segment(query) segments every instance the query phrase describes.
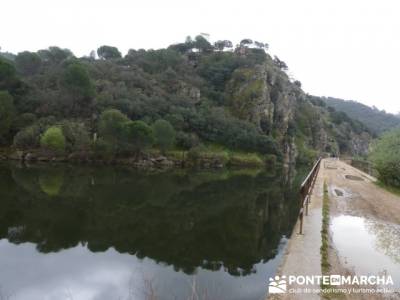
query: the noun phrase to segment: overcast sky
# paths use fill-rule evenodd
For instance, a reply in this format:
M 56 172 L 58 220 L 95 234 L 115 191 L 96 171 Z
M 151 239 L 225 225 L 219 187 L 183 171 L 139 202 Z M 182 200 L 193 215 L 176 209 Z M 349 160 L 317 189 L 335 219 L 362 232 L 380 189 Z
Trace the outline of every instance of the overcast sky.
M 77 56 L 88 55 L 90 51 L 104 44 L 116 46 L 125 54 L 129 48 L 160 48 L 184 40 L 187 35 L 196 35 L 203 32 L 210 34 L 210 40 L 229 39 L 236 43 L 244 37 L 269 43 L 271 53 L 276 54 L 288 64 L 292 75 L 302 82 L 304 90 L 310 94 L 356 100 L 394 113 L 400 111 L 400 92 L 398 74 L 400 67 L 400 0 L 258 0 L 200 0 L 196 1 L 172 0 L 116 0 L 110 1 L 96 0 L 8 0 L 1 3 L 2 16 L 0 20 L 0 44 L 2 50 L 15 53 L 25 50 L 39 50 L 54 45 L 71 49 Z

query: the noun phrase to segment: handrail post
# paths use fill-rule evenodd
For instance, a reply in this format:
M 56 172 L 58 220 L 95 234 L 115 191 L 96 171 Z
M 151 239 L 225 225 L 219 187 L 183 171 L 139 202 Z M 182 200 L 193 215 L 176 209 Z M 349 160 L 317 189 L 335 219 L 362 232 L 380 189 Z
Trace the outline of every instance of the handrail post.
M 311 204 L 311 198 L 310 196 L 314 187 L 319 171 L 322 158 L 320 156 L 317 161 L 313 166 L 311 170 L 308 174 L 306 178 L 301 185 L 300 190 L 300 204 L 301 204 L 299 216 L 299 234 L 303 234 L 303 229 L 304 209 L 305 211 L 305 215 L 308 216 L 308 206 L 310 202 Z
M 300 220 L 300 224 L 299 233 L 300 235 L 304 233 L 302 233 L 303 225 L 303 214 L 301 211 Z
M 306 204 L 306 216 L 308 216 L 308 208 L 309 198 L 310 198 L 307 194 L 306 198 L 306 202 L 305 200 Z

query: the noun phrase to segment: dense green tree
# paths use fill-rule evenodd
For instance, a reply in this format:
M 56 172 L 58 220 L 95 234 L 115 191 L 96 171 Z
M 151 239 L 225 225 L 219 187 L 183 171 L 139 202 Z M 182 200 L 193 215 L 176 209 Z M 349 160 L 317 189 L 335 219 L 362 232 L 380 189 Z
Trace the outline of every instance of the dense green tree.
M 6 136 L 8 134 L 15 116 L 15 110 L 13 101 L 13 97 L 6 91 L 0 91 L 0 140 Z
M 196 134 L 192 133 L 188 133 L 181 131 L 179 131 L 176 135 L 176 143 L 178 147 L 183 149 L 188 150 L 199 145 L 200 142 L 198 137 Z
M 222 51 L 226 48 L 232 48 L 233 46 L 232 42 L 228 40 L 219 40 L 214 43 L 214 46 L 217 50 Z
M 63 92 L 55 101 L 52 99 L 47 99 L 50 101 L 49 105 L 54 105 L 53 111 L 58 112 L 58 115 L 63 116 L 67 115 L 74 116 L 89 116 L 93 111 L 93 106 L 92 106 L 95 94 L 95 90 L 94 85 L 85 66 L 78 62 L 74 62 L 67 65 L 64 71 L 62 79 L 62 84 L 64 88 Z
M 90 140 L 89 133 L 84 123 L 65 120 L 60 125 L 64 136 L 66 141 L 66 149 L 69 151 L 74 151 L 87 150 L 90 145 Z
M 371 150 L 369 158 L 373 162 L 374 168 L 378 171 L 380 180 L 381 180 L 386 184 L 398 187 L 400 187 L 400 129 L 396 129 L 392 131 L 385 134 L 371 146 Z
M 12 62 L 9 61 L 0 57 L 0 90 L 6 90 L 11 93 L 14 97 L 17 94 L 21 93 L 22 89 L 23 86 L 21 81 L 17 78 L 16 74 L 16 70 Z
M 40 135 L 41 131 L 39 126 L 37 125 L 32 125 L 21 130 L 14 136 L 13 145 L 18 149 L 33 149 L 39 147 Z
M 142 121 L 128 121 L 123 124 L 123 137 L 128 147 L 132 149 L 133 151 L 137 153 L 150 147 L 154 143 L 154 139 L 153 132 L 152 128 Z
M 15 59 L 15 62 L 17 70 L 24 75 L 32 75 L 36 73 L 39 69 L 41 65 L 42 61 L 39 55 L 35 53 L 24 51 L 25 52 L 18 53 L 18 54 Z
M 257 41 L 254 41 L 254 45 L 258 48 L 261 49 L 265 49 L 266 51 L 269 47 L 268 43 L 261 42 Z
M 0 58 L 0 84 L 5 81 L 9 79 L 14 77 L 16 73 L 15 67 L 12 64 L 12 63 L 4 59 Z
M 146 72 L 154 74 L 158 74 L 165 71 L 169 68 L 171 69 L 180 70 L 180 68 L 184 62 L 184 59 L 181 54 L 174 50 L 170 49 L 159 49 L 161 50 L 156 50 L 140 51 L 130 50 L 125 58 L 128 61 L 133 64 L 136 64 L 142 68 Z
M 120 147 L 123 137 L 123 125 L 130 120 L 126 116 L 118 110 L 114 109 L 108 109 L 103 112 L 100 116 L 98 127 L 100 136 L 107 142 L 110 144 L 114 152 L 117 152 Z
M 85 97 L 90 97 L 94 95 L 94 87 L 87 70 L 82 64 L 78 63 L 70 63 L 67 67 L 64 73 L 64 83 L 67 88 L 75 95 L 79 95 Z
M 223 53 L 218 53 L 210 55 L 200 59 L 197 70 L 200 75 L 210 82 L 212 87 L 217 91 L 224 91 L 226 82 L 230 79 L 234 70 L 240 66 L 244 64 L 244 61 L 239 57 L 229 52 Z
M 285 71 L 289 70 L 288 69 L 288 67 L 286 63 L 278 58 L 277 56 L 274 56 L 274 62 L 277 67 Z
M 167 121 L 162 119 L 158 119 L 153 125 L 153 128 L 155 140 L 160 149 L 164 152 L 169 149 L 174 145 L 175 140 L 175 136 L 176 134 L 174 129 L 171 124 Z
M 299 80 L 295 80 L 293 83 L 298 87 L 301 88 L 302 85 L 300 81 Z
M 169 46 L 168 49 L 171 50 L 178 52 L 182 54 L 185 54 L 194 48 L 194 46 L 193 42 L 191 43 L 180 43 L 174 44 Z
M 194 46 L 196 48 L 201 52 L 211 52 L 213 49 L 213 47 L 206 38 L 201 35 L 199 35 L 195 37 Z
M 115 59 L 120 58 L 122 57 L 120 52 L 116 47 L 104 45 L 98 48 L 97 51 L 98 56 L 102 59 Z
M 68 49 L 62 49 L 58 47 L 52 46 L 54 47 L 50 47 L 47 49 L 40 50 L 39 49 L 38 54 L 42 60 L 43 61 L 52 64 L 58 64 L 65 60 L 74 56 L 72 52 Z
M 40 140 L 40 144 L 44 149 L 53 151 L 57 153 L 61 153 L 65 150 L 65 146 L 66 142 L 61 128 L 57 126 L 53 126 L 49 128 L 48 128 L 41 137 Z
M 13 61 L 15 60 L 16 55 L 12 53 L 8 52 L 0 52 L 0 58 L 3 58 L 7 60 L 12 62 Z M 1 46 L 0 49 L 1 51 Z
M 250 39 L 244 39 L 240 41 L 240 46 L 245 47 L 247 47 L 251 45 L 252 43 L 253 45 L 253 41 Z

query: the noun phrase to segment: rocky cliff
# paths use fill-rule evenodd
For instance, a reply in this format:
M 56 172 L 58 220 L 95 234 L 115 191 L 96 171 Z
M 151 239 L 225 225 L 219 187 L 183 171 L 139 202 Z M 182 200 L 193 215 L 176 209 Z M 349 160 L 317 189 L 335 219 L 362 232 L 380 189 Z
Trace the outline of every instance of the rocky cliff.
M 229 98 L 229 107 L 233 115 L 254 124 L 263 132 L 274 137 L 280 145 L 284 155 L 284 160 L 290 163 L 294 162 L 297 158 L 306 159 L 304 156 L 315 154 L 346 155 L 359 156 L 367 153 L 371 135 L 369 131 L 356 121 L 347 119 L 337 121 L 332 119 L 331 113 L 326 107 L 323 99 L 305 94 L 302 90 L 299 82 L 293 82 L 284 71 L 277 66 L 268 54 L 265 62 L 252 68 L 240 68 L 236 69 L 226 87 L 226 92 Z

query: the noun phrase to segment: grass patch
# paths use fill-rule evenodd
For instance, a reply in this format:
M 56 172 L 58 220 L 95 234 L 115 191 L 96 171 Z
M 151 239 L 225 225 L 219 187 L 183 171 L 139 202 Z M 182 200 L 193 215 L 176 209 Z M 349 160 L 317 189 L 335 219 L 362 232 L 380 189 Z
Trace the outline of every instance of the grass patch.
M 206 143 L 206 144 L 195 147 L 189 150 L 173 149 L 166 151 L 163 155 L 159 149 L 152 148 L 146 150 L 146 153 L 152 156 L 165 156 L 169 159 L 174 160 L 190 161 L 195 163 L 214 162 L 219 162 L 224 166 L 246 168 L 264 168 L 268 159 L 272 161 L 271 166 L 276 161 L 276 157 L 272 155 L 274 157 L 265 156 L 265 159 L 262 155 L 255 153 L 250 153 L 228 149 L 218 144 Z
M 330 266 L 328 257 L 329 239 L 329 218 L 330 220 L 329 211 L 329 199 L 327 186 L 326 182 L 324 182 L 323 191 L 323 195 L 322 218 L 322 225 L 321 234 L 322 244 L 320 249 L 321 259 L 321 269 L 323 274 L 327 274 L 330 270 Z
M 232 166 L 236 166 L 257 167 L 262 167 L 264 166 L 264 162 L 262 158 L 257 154 L 253 153 L 247 153 L 232 152 L 229 156 L 229 165 Z
M 326 182 L 324 182 L 323 189 L 323 193 L 322 216 L 322 223 L 321 236 L 322 244 L 320 249 L 321 257 L 321 267 L 322 275 L 329 275 L 331 267 L 329 260 L 329 228 L 330 216 L 329 199 L 328 190 Z M 344 294 L 335 292 L 328 293 L 327 291 L 336 287 L 329 284 L 323 284 L 321 281 L 321 289 L 325 290 L 326 293 L 322 293 L 322 297 L 328 299 L 339 299 L 344 298 Z
M 175 150 L 168 150 L 170 151 L 166 151 L 165 155 L 168 159 L 177 160 L 182 160 L 186 157 L 187 151 Z
M 375 184 L 379 187 L 388 191 L 393 194 L 397 196 L 400 196 L 400 188 L 392 186 L 390 186 L 381 181 L 376 181 Z

